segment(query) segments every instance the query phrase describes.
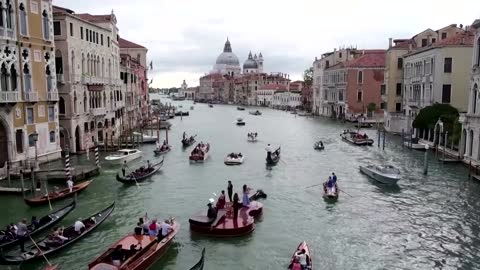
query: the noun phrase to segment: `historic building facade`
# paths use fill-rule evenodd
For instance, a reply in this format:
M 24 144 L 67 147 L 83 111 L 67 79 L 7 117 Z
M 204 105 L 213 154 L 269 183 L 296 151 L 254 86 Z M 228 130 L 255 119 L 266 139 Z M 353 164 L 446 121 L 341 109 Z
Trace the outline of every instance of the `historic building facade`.
M 107 142 L 119 137 L 124 113 L 124 95 L 121 88 L 122 84 L 120 77 L 120 60 L 118 40 L 118 31 L 116 18 L 114 14 L 104 15 L 76 14 L 72 11 L 61 7 L 54 7 L 54 31 L 57 48 L 55 52 L 55 61 L 59 67 L 57 71 L 59 92 L 60 92 L 59 109 L 61 132 L 60 136 L 63 148 L 67 148 L 74 153 L 82 151 L 94 146 L 94 142 Z
M 9 161 L 12 167 L 21 165 L 34 164 L 36 160 L 40 162 L 57 159 L 61 156 L 59 137 L 58 114 L 58 94 L 56 84 L 56 69 L 55 64 L 53 34 L 52 5 L 51 1 L 29 0 L 2 1 L 2 6 L 0 20 L 0 43 L 1 49 L 0 56 L 1 74 L 0 85 L 1 89 L 0 98 L 0 151 L 4 154 L 0 155 L 0 168 L 4 168 Z

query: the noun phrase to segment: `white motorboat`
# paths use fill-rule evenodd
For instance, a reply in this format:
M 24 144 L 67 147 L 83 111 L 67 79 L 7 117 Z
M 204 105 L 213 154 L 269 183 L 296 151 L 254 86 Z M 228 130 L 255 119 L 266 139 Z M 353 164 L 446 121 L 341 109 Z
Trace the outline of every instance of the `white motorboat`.
M 237 153 L 232 153 L 228 155 L 227 156 L 224 160 L 224 163 L 227 165 L 240 165 L 242 164 L 244 160 L 244 156 L 240 153 L 236 154 Z
M 135 140 L 138 141 L 145 143 L 155 143 L 157 141 L 157 137 L 156 136 L 152 136 L 144 134 L 137 132 L 133 132 L 133 136 L 135 136 Z M 143 140 L 142 138 L 143 136 Z
M 106 157 L 105 158 L 106 161 L 108 161 L 113 164 L 123 164 L 125 160 L 127 163 L 131 161 L 141 157 L 142 153 L 143 152 L 137 149 L 122 149 L 117 151 L 117 152 Z
M 367 138 L 369 137 L 365 134 L 363 134 L 363 135 L 354 131 L 347 131 L 349 130 L 345 131 L 341 134 L 340 135 L 343 140 L 354 145 L 360 146 L 371 145 L 374 143 L 373 139 Z
M 237 118 L 237 120 L 236 125 L 240 126 L 244 126 L 245 124 L 244 120 L 241 118 Z
M 258 133 L 254 132 L 250 133 L 247 134 L 248 140 L 250 142 L 255 142 L 257 141 Z
M 254 111 L 250 111 L 249 114 L 258 116 L 263 115 L 261 114 L 263 113 L 258 110 Z
M 426 144 L 412 142 L 411 144 L 410 141 L 405 141 L 404 144 L 405 147 L 415 149 L 413 150 L 424 151 L 426 150 Z
M 391 165 L 369 165 L 365 166 L 360 166 L 360 171 L 368 176 L 381 183 L 386 184 L 391 184 L 393 185 L 397 183 L 400 179 L 400 170 Z

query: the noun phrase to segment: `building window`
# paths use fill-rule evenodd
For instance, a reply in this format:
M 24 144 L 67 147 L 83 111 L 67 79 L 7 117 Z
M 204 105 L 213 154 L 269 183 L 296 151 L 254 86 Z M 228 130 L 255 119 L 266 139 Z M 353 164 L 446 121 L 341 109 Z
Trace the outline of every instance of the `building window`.
M 50 131 L 49 133 L 49 137 L 50 143 L 55 143 L 55 131 Z
M 330 67 L 329 66 L 329 61 L 327 59 L 326 64 L 326 68 Z
M 342 58 L 342 52 L 339 52 L 339 58 Z
M 363 82 L 363 73 L 362 71 L 358 71 L 357 78 L 357 80 L 358 84 L 362 84 Z
M 386 108 L 386 102 L 382 102 L 381 104 L 380 102 L 380 109 L 385 110 Z
M 85 29 L 86 41 L 89 41 L 89 30 L 87 29 Z
M 396 86 L 396 96 L 402 96 L 402 85 L 401 83 L 397 83 Z
M 80 36 L 83 41 L 84 34 L 83 31 L 83 27 L 80 27 Z
M 451 101 L 451 85 L 449 84 L 444 84 L 442 90 L 442 103 L 450 103 Z
M 427 39 L 422 39 L 421 42 L 421 46 L 423 47 L 427 46 L 428 42 L 427 44 Z
M 28 64 L 24 64 L 23 73 L 24 79 L 24 83 L 25 91 L 28 92 L 32 92 L 32 77 L 30 73 L 30 70 Z
M 27 124 L 30 124 L 28 125 L 34 124 L 35 121 L 34 116 L 34 109 L 32 108 L 27 108 Z
M 102 35 L 101 33 L 100 40 L 102 47 L 104 43 L 103 38 L 103 34 Z
M 10 91 L 16 91 L 17 89 L 17 72 L 15 67 L 16 66 L 12 64 L 10 70 Z
M 42 15 L 43 34 L 43 36 L 45 40 L 49 40 L 50 38 L 50 34 L 49 21 L 48 14 L 46 10 L 43 10 Z
M 24 4 L 22 3 L 20 3 L 19 8 L 19 13 L 20 21 L 19 19 L 20 27 L 20 34 L 24 36 L 26 36 L 28 35 L 27 28 L 28 23 L 27 22 L 27 12 Z
M 29 143 L 29 147 L 34 147 L 36 142 L 35 143 L 33 134 L 30 134 L 28 137 Z
M 54 35 L 61 35 L 61 25 L 59 21 L 54 21 L 53 24 L 54 31 Z
M 477 66 L 480 66 L 480 36 L 477 41 L 477 48 L 476 46 L 477 54 Z
M 444 32 L 442 33 L 441 34 L 441 38 L 442 40 L 447 38 L 447 34 L 448 33 Z
M 74 32 L 73 23 L 71 23 L 69 24 L 70 28 L 70 36 L 74 36 Z
M 436 38 L 432 38 L 432 43 L 433 45 L 436 41 Z
M 386 85 L 384 84 L 382 84 L 380 90 L 381 90 L 380 93 L 381 95 L 385 95 L 386 93 Z
M 362 93 L 363 92 L 359 91 L 357 93 L 357 101 L 360 102 L 362 101 Z
M 99 37 L 98 33 L 95 33 L 95 36 L 96 44 L 100 43 L 99 42 Z
M 93 30 L 92 32 L 90 29 L 89 34 L 89 41 L 91 42 L 95 42 L 93 41 L 94 35 Z
M 400 112 L 401 110 L 401 103 L 396 103 L 396 109 L 395 107 L 396 111 L 396 112 Z
M 444 72 L 447 73 L 451 73 L 452 71 L 452 58 L 445 58 L 444 61 Z
M 111 37 L 107 36 L 107 46 L 110 47 L 110 38 Z
M 402 69 L 403 67 L 403 58 L 398 58 L 397 61 L 397 67 L 398 69 Z
M 16 148 L 17 153 L 22 153 L 24 152 L 23 147 L 23 140 L 24 138 L 23 131 L 22 129 L 18 129 L 15 134 Z
M 6 27 L 13 30 L 13 8 L 11 2 L 12 1 L 6 1 L 6 5 L 5 9 L 6 13 Z
M 48 109 L 48 116 L 49 122 L 54 122 L 55 120 L 55 107 L 53 106 L 49 106 Z
M 60 97 L 59 100 L 59 114 L 61 115 L 65 115 L 65 101 L 63 97 Z

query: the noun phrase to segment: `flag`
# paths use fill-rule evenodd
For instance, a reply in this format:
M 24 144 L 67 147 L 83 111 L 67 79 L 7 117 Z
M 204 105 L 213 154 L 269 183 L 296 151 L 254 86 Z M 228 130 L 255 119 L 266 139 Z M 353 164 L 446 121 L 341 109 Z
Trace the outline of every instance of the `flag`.
M 153 79 L 151 79 L 149 83 L 150 86 L 153 82 Z
M 151 70 L 153 70 L 153 61 L 151 61 L 149 65 Z

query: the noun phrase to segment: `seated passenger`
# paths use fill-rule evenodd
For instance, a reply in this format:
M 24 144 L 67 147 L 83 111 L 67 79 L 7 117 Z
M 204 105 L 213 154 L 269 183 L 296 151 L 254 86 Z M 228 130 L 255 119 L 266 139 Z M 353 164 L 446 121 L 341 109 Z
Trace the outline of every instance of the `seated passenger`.
M 125 258 L 125 255 L 122 249 L 122 245 L 120 244 L 121 245 L 117 245 L 113 252 L 111 253 L 111 257 L 113 265 L 118 266 L 120 266 L 122 262 Z
M 128 251 L 124 251 L 125 255 L 125 259 L 127 259 L 132 256 L 136 254 L 135 253 L 143 249 L 142 248 L 142 247 L 140 243 L 136 244 L 132 244 L 130 245 L 130 249 Z M 136 246 L 139 246 L 138 250 L 137 248 L 136 250 Z
M 214 207 L 213 208 L 211 203 L 208 203 L 207 206 L 208 206 L 207 217 L 211 219 L 215 219 L 217 216 L 217 212 L 215 208 Z

